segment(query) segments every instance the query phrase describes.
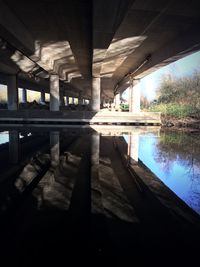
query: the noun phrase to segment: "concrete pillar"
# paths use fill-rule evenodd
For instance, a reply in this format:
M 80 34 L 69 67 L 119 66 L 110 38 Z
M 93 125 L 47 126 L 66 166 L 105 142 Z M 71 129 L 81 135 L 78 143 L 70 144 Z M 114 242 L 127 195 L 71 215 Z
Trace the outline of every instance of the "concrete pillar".
M 78 100 L 78 104 L 81 105 L 83 104 L 83 99 L 82 92 L 80 92 L 79 95 Z
M 101 81 L 100 77 L 93 77 L 92 80 L 92 93 L 91 110 L 94 111 L 99 111 L 100 109 L 100 103 L 101 87 Z
M 53 74 L 51 75 L 50 76 L 50 111 L 59 111 L 59 103 L 60 105 L 59 100 L 59 76 L 57 74 Z
M 43 91 L 41 91 L 40 101 L 41 103 L 45 103 L 45 92 Z
M 50 134 L 50 143 L 51 159 L 51 166 L 53 167 L 57 167 L 59 164 L 60 153 L 59 136 L 59 132 L 57 131 L 51 131 Z
M 69 98 L 70 97 L 66 96 L 66 103 L 65 101 L 67 107 L 69 104 Z
M 19 153 L 20 155 L 19 150 L 19 135 L 18 131 L 14 130 L 10 131 L 9 132 L 9 159 L 10 163 L 15 164 L 17 164 L 18 163 L 20 158 Z
M 120 94 L 116 94 L 115 97 L 114 102 L 115 100 L 115 110 L 120 110 Z
M 74 104 L 74 97 L 70 97 L 72 98 L 72 104 Z
M 132 163 L 136 163 L 138 162 L 139 146 L 139 134 L 132 134 L 129 136 L 128 143 L 128 150 L 129 162 Z
M 16 75 L 9 75 L 7 81 L 7 92 L 8 106 L 8 110 L 17 110 L 18 108 L 18 94 L 17 79 Z
M 60 90 L 60 106 L 65 106 L 65 103 L 63 91 Z
M 140 112 L 140 90 L 139 86 L 137 86 L 139 81 L 137 80 L 132 80 L 134 81 L 130 84 L 129 91 L 129 112 L 136 112 L 136 113 Z
M 22 90 L 22 103 L 27 103 L 27 91 L 24 87 Z

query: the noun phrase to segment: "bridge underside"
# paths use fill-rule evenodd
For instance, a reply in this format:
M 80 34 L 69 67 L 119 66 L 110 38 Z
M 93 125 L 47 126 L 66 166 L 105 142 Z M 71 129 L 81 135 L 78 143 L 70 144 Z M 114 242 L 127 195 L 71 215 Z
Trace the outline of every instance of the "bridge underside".
M 108 1 L 104 0 L 42 1 L 15 1 L 5 0 L 0 2 L 0 83 L 8 86 L 8 102 L 11 102 L 12 110 L 18 110 L 17 91 L 19 87 L 51 94 L 50 105 L 50 111 L 58 111 L 60 100 L 63 96 L 68 96 L 91 100 L 91 110 L 98 111 L 103 100 L 112 101 L 115 95 L 129 87 L 130 79 L 140 79 L 155 70 L 200 49 L 200 37 L 199 32 L 200 18 L 198 1 L 184 1 L 179 0 L 169 1 L 152 0 L 148 1 L 135 0 L 124 0 Z

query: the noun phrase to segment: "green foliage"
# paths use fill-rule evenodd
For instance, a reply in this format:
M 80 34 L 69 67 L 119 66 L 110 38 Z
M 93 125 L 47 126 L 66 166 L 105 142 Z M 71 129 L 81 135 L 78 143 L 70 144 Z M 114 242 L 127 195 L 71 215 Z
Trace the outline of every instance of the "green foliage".
M 200 110 L 197 108 L 193 106 L 187 105 L 180 105 L 176 103 L 170 103 L 166 104 L 161 104 L 155 105 L 151 107 L 150 107 L 149 111 L 157 112 L 161 112 L 162 114 L 170 116 L 179 118 L 190 117 L 199 117 L 200 113 Z
M 152 105 L 150 108 L 151 111 L 157 111 L 161 112 L 166 115 L 179 118 L 188 117 L 196 117 L 196 118 L 200 116 L 200 72 L 196 72 L 190 76 L 179 78 L 173 78 L 170 76 L 165 76 L 162 81 L 160 87 L 157 92 L 159 96 L 157 105 Z
M 122 111 L 129 111 L 129 105 L 127 104 L 120 104 L 120 107 Z

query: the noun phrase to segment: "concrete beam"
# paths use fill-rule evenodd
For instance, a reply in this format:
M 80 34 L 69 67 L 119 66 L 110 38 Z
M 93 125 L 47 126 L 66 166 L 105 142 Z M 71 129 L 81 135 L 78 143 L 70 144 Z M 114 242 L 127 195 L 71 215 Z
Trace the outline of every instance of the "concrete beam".
M 134 0 L 117 0 L 113 1 L 101 0 L 94 0 L 93 3 L 93 54 L 92 75 L 95 77 L 99 77 L 101 73 L 101 70 L 104 59 L 105 59 L 107 50 L 114 36 L 114 35 L 125 16 L 133 1 Z
M 164 66 L 169 64 L 182 58 L 192 53 L 196 52 L 200 50 L 200 37 L 199 33 L 200 32 L 195 29 L 192 31 L 186 32 L 186 33 L 179 36 L 176 39 L 172 40 L 166 45 L 154 53 L 151 57 L 149 61 L 134 74 L 135 79 L 136 78 L 141 78 Z
M 3 1 L 0 1 L 0 28 L 1 36 L 18 49 L 26 54 L 30 55 L 34 53 L 35 47 L 34 40 L 24 25 L 15 15 Z

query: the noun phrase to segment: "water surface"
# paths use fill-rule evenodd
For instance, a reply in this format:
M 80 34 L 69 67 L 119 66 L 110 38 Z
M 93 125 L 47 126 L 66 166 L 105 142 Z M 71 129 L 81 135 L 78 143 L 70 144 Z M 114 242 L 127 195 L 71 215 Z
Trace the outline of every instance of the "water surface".
M 141 161 L 155 174 L 178 196 L 194 210 L 200 215 L 200 137 L 197 133 L 171 132 L 162 130 L 159 136 L 147 132 L 147 133 L 139 135 L 139 147 L 138 156 Z M 124 139 L 128 140 L 127 137 Z

